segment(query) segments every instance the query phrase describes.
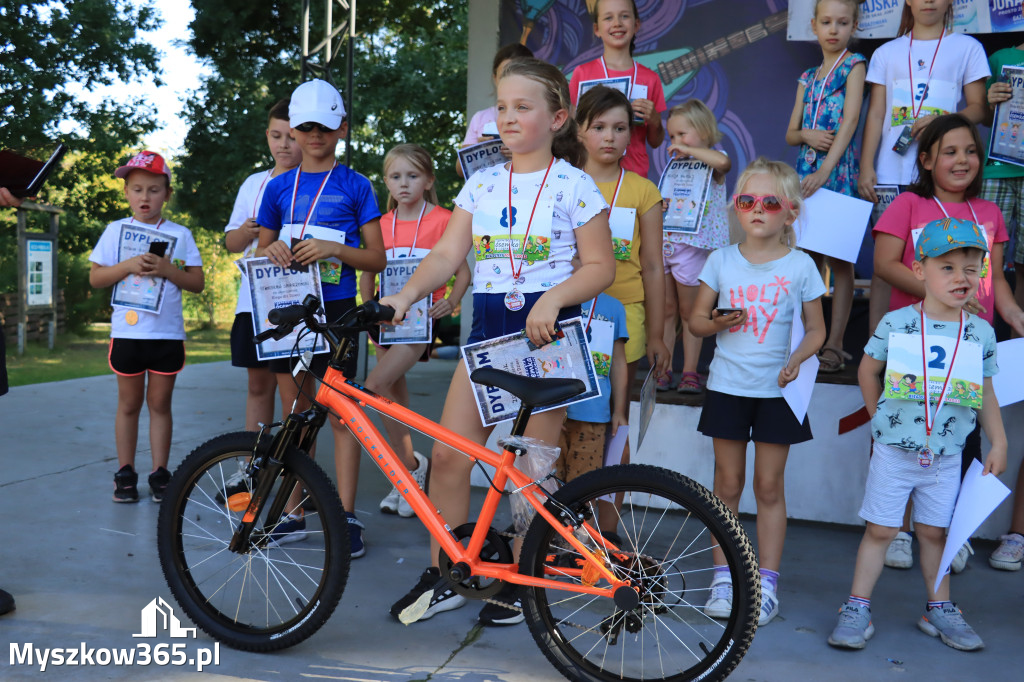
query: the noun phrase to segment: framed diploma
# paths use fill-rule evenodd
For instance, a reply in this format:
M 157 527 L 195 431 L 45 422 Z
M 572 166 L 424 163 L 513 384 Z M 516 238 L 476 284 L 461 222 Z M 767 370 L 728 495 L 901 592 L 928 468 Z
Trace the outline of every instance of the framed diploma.
M 380 345 L 428 343 L 432 342 L 432 320 L 429 315 L 431 297 L 429 296 L 415 303 L 409 309 L 401 325 L 381 325 L 379 341 Z M 384 271 L 380 273 L 381 289 L 381 298 L 397 294 L 403 288 L 422 261 L 424 257 L 409 257 L 405 258 L 389 258 Z
M 166 278 L 132 274 L 116 284 L 113 291 L 111 301 L 112 305 L 158 314 L 162 307 L 166 285 Z M 141 254 L 151 252 L 151 243 L 163 243 L 165 252 L 173 254 L 178 237 L 146 226 L 124 221 L 121 226 L 118 248 L 118 263 Z
M 248 278 L 249 292 L 252 302 L 252 317 L 255 336 L 273 327 L 268 318 L 270 310 L 302 303 L 306 295 L 311 294 L 323 302 L 323 297 L 319 274 L 316 268 L 294 269 L 277 266 L 266 257 L 243 259 L 240 263 Z M 328 351 L 326 340 L 313 334 L 304 335 L 296 350 L 296 342 L 299 336 L 306 328 L 304 324 L 299 324 L 289 335 L 279 340 L 270 339 L 257 345 L 257 355 L 260 360 L 266 360 L 289 357 L 294 354 L 310 350 L 315 354 Z
M 593 360 L 587 341 L 585 322 L 581 317 L 558 322 L 564 337 L 533 350 L 524 331 L 464 346 L 462 352 L 469 373 L 480 367 L 493 367 L 525 376 L 553 378 L 576 378 L 584 382 L 588 388 L 583 393 L 559 404 L 548 406 L 536 411 L 547 411 L 601 395 Z M 474 395 L 482 423 L 487 426 L 514 418 L 520 406 L 519 399 L 497 388 L 473 384 Z
M 988 158 L 1024 167 L 1024 68 L 1015 66 L 1003 66 L 999 81 L 1011 84 L 1011 99 L 996 105 L 989 143 Z

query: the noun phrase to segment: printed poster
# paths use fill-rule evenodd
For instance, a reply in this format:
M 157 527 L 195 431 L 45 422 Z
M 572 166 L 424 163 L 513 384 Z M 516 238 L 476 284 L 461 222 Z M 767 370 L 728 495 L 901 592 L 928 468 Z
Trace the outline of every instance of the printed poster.
M 662 228 L 666 232 L 676 232 L 684 234 L 695 234 L 699 231 L 712 177 L 712 171 L 708 164 L 692 158 L 671 160 L 665 168 L 658 185 L 662 198 L 670 203 L 664 215 Z
M 458 159 L 466 179 L 479 170 L 491 167 L 506 162 L 506 157 L 500 152 L 504 142 L 498 139 L 484 141 L 458 149 Z
M 27 306 L 53 306 L 53 242 L 49 240 L 36 240 L 30 239 L 25 241 L 27 248 Z
M 988 154 L 989 158 L 1024 167 L 1024 104 L 1024 67 L 1004 66 L 1002 69 L 1001 80 L 1010 84 L 1012 88 L 1011 99 L 996 105 L 990 136 Z
M 981 409 L 983 396 L 983 358 L 981 344 L 961 340 L 956 353 L 955 364 L 950 368 L 957 342 L 955 338 L 933 334 L 927 337 L 928 345 L 928 373 L 927 384 L 930 402 L 933 406 L 939 399 L 947 374 L 951 371 L 944 404 Z M 922 377 L 924 369 L 922 358 L 922 335 L 890 333 L 888 357 L 885 371 L 883 398 L 890 399 L 921 401 L 925 399 L 925 382 Z
M 584 382 L 587 388 L 584 392 L 564 402 L 538 409 L 537 412 L 551 410 L 602 395 L 587 340 L 585 321 L 580 317 L 559 322 L 561 337 L 550 343 L 532 350 L 525 333 L 519 332 L 461 347 L 469 374 L 479 367 L 493 367 L 524 376 L 547 378 L 577 378 Z M 473 383 L 473 389 L 482 423 L 487 426 L 514 419 L 520 406 L 519 399 L 500 389 Z
M 953 28 L 955 32 L 970 34 L 987 33 L 1002 33 L 1024 30 L 1024 0 L 953 0 Z M 899 27 L 904 0 L 862 0 L 858 27 L 854 34 L 855 38 L 886 39 L 895 38 Z M 789 6 L 788 40 L 815 41 L 809 21 L 813 16 L 815 0 L 791 0 Z
M 166 281 L 163 277 L 143 276 L 132 274 L 117 283 L 114 288 L 111 300 L 112 305 L 124 307 L 159 314 L 163 304 Z M 176 236 L 137 224 L 126 222 L 121 224 L 121 228 L 118 249 L 118 263 L 149 251 L 151 242 L 167 242 L 166 253 L 173 256 L 177 240 Z
M 404 320 L 400 325 L 381 325 L 379 341 L 380 345 L 427 343 L 432 342 L 432 320 L 429 314 L 431 296 L 429 295 L 410 307 Z M 385 270 L 380 273 L 381 298 L 399 293 L 422 261 L 423 257 L 388 258 Z
M 270 310 L 303 303 L 306 296 L 311 294 L 323 302 L 323 297 L 318 270 L 310 267 L 300 270 L 277 266 L 266 257 L 246 259 L 239 261 L 247 276 L 252 304 L 252 317 L 255 336 L 273 327 L 268 318 Z M 269 339 L 257 345 L 257 355 L 260 361 L 289 357 L 311 349 L 314 354 L 326 352 L 328 348 L 325 338 L 306 332 L 296 347 L 296 343 L 301 332 L 307 329 L 301 322 L 289 335 L 279 340 Z

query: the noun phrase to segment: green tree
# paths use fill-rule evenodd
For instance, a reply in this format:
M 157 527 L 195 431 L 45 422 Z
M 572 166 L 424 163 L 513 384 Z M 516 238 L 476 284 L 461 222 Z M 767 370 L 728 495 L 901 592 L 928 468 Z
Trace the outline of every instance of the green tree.
M 226 223 L 238 187 L 247 175 L 271 163 L 262 137 L 268 108 L 278 99 L 288 96 L 300 80 L 300 0 L 269 0 L 259 3 L 231 0 L 214 3 L 192 1 L 196 11 L 190 48 L 214 70 L 186 106 L 190 129 L 178 167 L 181 180 L 180 205 L 199 224 L 214 228 Z M 392 145 L 407 141 L 423 144 L 434 156 L 442 202 L 450 202 L 457 187 L 453 150 L 464 130 L 467 4 L 453 0 L 386 0 L 358 5 L 351 124 L 353 146 L 352 167 L 373 179 L 382 205 L 387 192 L 380 178 L 383 155 Z M 333 81 L 345 91 L 344 52 L 333 63 Z
M 120 185 L 115 183 L 111 173 L 155 126 L 152 110 L 140 99 L 105 98 L 95 105 L 91 93 L 103 86 L 132 83 L 147 79 L 159 80 L 158 53 L 138 35 L 160 26 L 151 5 L 137 6 L 127 0 L 40 0 L 24 2 L 0 0 L 0 24 L 3 36 L 0 59 L 0 146 L 12 148 L 48 146 L 59 137 L 73 150 L 42 191 L 38 200 L 63 207 L 66 212 L 61 218 L 60 264 L 59 274 L 68 299 L 70 322 L 83 322 L 102 301 L 103 296 L 93 297 L 87 285 L 87 254 L 106 223 L 125 214 Z M 13 214 L 6 212 L 0 218 L 0 290 L 15 289 Z

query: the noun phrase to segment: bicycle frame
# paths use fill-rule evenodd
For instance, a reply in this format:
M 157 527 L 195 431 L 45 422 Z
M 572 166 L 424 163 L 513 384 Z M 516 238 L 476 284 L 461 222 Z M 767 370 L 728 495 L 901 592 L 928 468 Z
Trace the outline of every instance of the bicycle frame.
M 347 378 L 337 368 L 329 367 L 316 394 L 315 401 L 339 417 L 382 472 L 411 506 L 416 515 L 452 561 L 467 564 L 472 575 L 494 578 L 515 584 L 558 589 L 612 598 L 616 589 L 630 584 L 615 577 L 598 555 L 590 550 L 545 507 L 546 497 L 535 488 L 535 482 L 514 466 L 516 453 L 505 448 L 500 455 L 388 399 L 378 395 Z M 468 546 L 464 547 L 456 538 L 447 522 L 425 494 L 412 480 L 411 475 L 364 411 L 362 407 L 368 407 L 413 428 L 477 461 L 494 466 L 496 470 Z M 559 569 L 561 575 L 578 575 L 590 569 L 609 583 L 610 587 L 597 587 L 585 585 L 571 585 L 554 580 L 523 575 L 518 571 L 518 565 L 489 562 L 480 559 L 479 555 L 497 510 L 505 486 L 508 481 L 525 496 L 531 506 L 585 559 L 587 566 L 580 568 Z M 583 524 L 589 534 L 609 551 L 618 549 L 588 524 Z

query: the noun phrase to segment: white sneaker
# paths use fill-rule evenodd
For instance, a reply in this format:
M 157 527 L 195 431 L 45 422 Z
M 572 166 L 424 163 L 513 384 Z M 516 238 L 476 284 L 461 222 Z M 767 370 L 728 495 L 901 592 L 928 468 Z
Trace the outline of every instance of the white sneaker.
M 402 497 L 396 488 L 392 487 L 389 493 L 380 503 L 379 508 L 383 513 L 396 514 L 406 518 L 414 516 L 414 512 L 411 506 Z M 416 469 L 410 472 L 413 479 L 421 489 L 425 489 L 426 484 L 429 461 L 425 456 L 418 452 L 414 451 L 414 456 L 418 465 Z
M 884 564 L 889 567 L 903 569 L 908 569 L 913 566 L 912 543 L 912 539 L 909 533 L 900 531 L 892 541 L 887 549 L 885 557 Z
M 969 556 L 975 554 L 969 540 L 961 546 L 951 563 L 951 572 L 954 574 L 958 574 L 965 569 Z
M 762 591 L 761 604 L 758 625 L 760 627 L 765 625 L 775 618 L 779 612 L 779 602 L 776 593 L 765 580 L 762 579 L 761 584 Z
M 1000 537 L 1001 543 L 989 558 L 989 562 L 992 567 L 1001 570 L 1016 571 L 1021 569 L 1024 558 L 1024 536 L 1016 533 L 1009 533 Z
M 414 451 L 414 456 L 418 464 L 417 468 L 410 472 L 413 479 L 420 489 L 425 490 L 427 479 L 429 465 L 429 461 L 425 456 L 418 452 Z M 413 517 L 415 513 L 412 507 L 404 498 L 399 495 L 397 512 L 399 516 L 406 518 Z
M 704 609 L 704 614 L 712 618 L 723 619 L 728 619 L 732 613 L 733 592 L 733 588 L 731 580 L 731 575 L 714 577 L 710 587 L 710 593 Z

